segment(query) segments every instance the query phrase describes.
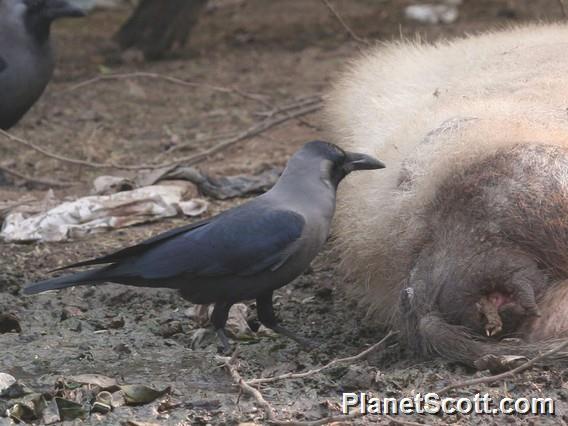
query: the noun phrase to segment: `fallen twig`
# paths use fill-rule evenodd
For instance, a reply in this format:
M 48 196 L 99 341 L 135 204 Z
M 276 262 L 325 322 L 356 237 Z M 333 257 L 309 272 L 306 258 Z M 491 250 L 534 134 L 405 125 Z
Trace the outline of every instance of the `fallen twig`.
M 204 87 L 208 89 L 222 93 L 232 93 L 240 96 L 245 99 L 252 100 L 260 103 L 274 111 L 274 105 L 265 99 L 266 96 L 258 94 L 247 92 L 234 87 L 226 87 L 214 85 L 206 83 L 183 80 L 176 77 L 156 73 L 144 72 L 133 72 L 135 73 L 112 74 L 103 74 L 87 80 L 62 90 L 58 93 L 64 93 L 76 90 L 83 87 L 103 81 L 114 80 L 120 80 L 138 78 L 146 78 L 163 80 L 173 84 L 189 87 Z M 315 128 L 312 124 L 298 117 L 295 117 L 302 123 L 310 127 Z M 312 100 L 321 101 L 320 96 L 313 96 L 305 100 Z M 298 102 L 294 107 L 300 106 Z M 285 110 L 281 107 L 280 112 Z
M 59 161 L 92 168 L 110 168 L 134 170 L 148 168 L 154 168 L 149 164 L 148 167 L 142 166 L 130 166 L 111 163 L 107 164 L 103 163 L 92 162 L 84 160 L 69 157 L 48 151 L 38 145 L 0 129 L 0 135 L 4 136 L 7 139 L 31 149 L 45 156 Z
M 354 41 L 367 45 L 371 43 L 367 40 L 358 36 L 346 23 L 341 16 L 329 2 L 328 0 L 321 0 L 326 7 L 334 16 L 347 32 Z
M 239 373 L 235 365 L 236 355 L 236 350 L 230 359 L 218 357 L 223 360 L 223 364 L 229 371 L 234 381 L 239 387 L 241 392 L 251 395 L 259 404 L 265 412 L 270 423 L 282 426 L 319 426 L 334 423 L 348 422 L 364 414 L 357 412 L 346 415 L 341 415 L 331 416 L 312 421 L 282 421 L 276 419 L 272 406 L 267 402 L 259 391 L 251 385 L 256 384 L 272 382 L 285 379 L 294 378 L 303 378 L 315 374 L 340 363 L 359 361 L 370 354 L 384 347 L 389 339 L 399 333 L 390 331 L 385 337 L 375 344 L 358 354 L 350 357 L 334 359 L 327 364 L 319 368 L 300 373 L 288 373 L 281 375 L 267 378 L 253 379 L 246 382 Z
M 282 116 L 264 120 L 252 126 L 246 130 L 210 148 L 205 150 L 200 153 L 180 158 L 170 162 L 163 163 L 157 166 L 151 168 L 160 168 L 173 166 L 179 164 L 193 165 L 202 161 L 210 156 L 219 152 L 239 142 L 258 135 L 278 125 L 290 120 L 316 111 L 322 108 L 322 103 L 307 106 L 296 111 Z
M 196 145 L 221 139 L 230 138 L 237 136 L 240 133 L 233 131 L 232 132 L 228 132 L 220 134 L 214 134 L 206 136 L 200 138 L 196 138 L 190 141 L 181 143 L 174 145 L 165 151 L 159 158 L 163 158 L 169 154 L 176 151 L 189 147 Z
M 7 139 L 31 149 L 47 157 L 60 161 L 91 168 L 129 170 L 158 169 L 174 166 L 180 164 L 194 165 L 223 150 L 239 142 L 258 135 L 274 127 L 292 119 L 314 112 L 322 108 L 322 103 L 312 104 L 283 115 L 266 119 L 253 125 L 235 136 L 227 139 L 214 146 L 199 153 L 156 164 L 150 164 L 128 165 L 116 163 L 101 163 L 78 159 L 69 157 L 48 151 L 41 147 L 33 143 L 0 129 L 0 134 Z
M 219 152 L 239 142 L 261 134 L 267 130 L 291 119 L 299 117 L 318 110 L 323 106 L 320 104 L 315 104 L 299 109 L 292 113 L 279 117 L 264 120 L 252 126 L 246 130 L 210 148 L 205 150 L 200 153 L 180 158 L 170 162 L 163 163 L 160 165 L 150 167 L 152 168 L 160 168 L 173 166 L 179 164 L 193 165 L 202 161 L 210 156 Z
M 273 421 L 272 424 L 280 426 L 317 426 L 326 425 L 332 423 L 337 423 L 350 422 L 355 419 L 363 415 L 360 411 L 345 415 L 341 415 L 331 416 L 324 418 L 312 421 Z
M 315 95 L 299 99 L 295 101 L 282 105 L 278 107 L 274 106 L 269 110 L 255 113 L 257 115 L 265 118 L 269 118 L 273 117 L 278 114 L 285 113 L 290 111 L 307 105 L 316 104 L 321 104 L 322 99 L 319 95 Z
M 307 126 L 314 127 L 312 124 L 307 122 L 300 117 L 312 111 L 308 108 L 307 113 L 305 109 L 299 110 L 299 108 L 312 106 L 314 107 L 314 111 L 322 107 L 322 98 L 318 95 L 314 96 L 306 97 L 294 102 L 280 106 L 280 107 L 271 106 L 271 110 L 256 113 L 256 115 L 264 118 L 264 122 L 270 123 L 269 119 L 271 119 L 276 116 L 284 114 L 283 118 L 290 119 L 296 119 Z M 176 145 L 167 151 L 166 154 L 169 153 L 200 143 L 207 142 L 213 140 L 220 139 L 221 135 L 213 135 L 204 138 Z M 222 135 L 222 137 L 228 140 L 238 139 L 243 137 L 243 134 L 246 138 L 254 136 L 246 133 L 256 127 L 254 126 L 243 132 L 232 132 Z M 300 112 L 297 116 L 293 111 L 294 109 L 296 113 Z M 268 130 L 271 126 L 261 131 Z
M 364 415 L 364 414 L 359 411 L 354 412 L 346 415 L 339 415 L 331 416 L 316 420 L 310 421 L 273 421 L 272 424 L 280 426 L 320 426 L 338 422 L 339 424 L 349 422 L 351 425 L 351 421 Z M 400 419 L 387 415 L 383 415 L 382 417 L 398 425 L 405 426 L 425 426 L 424 424 Z
M 269 421 L 273 422 L 276 421 L 274 410 L 271 405 L 267 402 L 259 391 L 246 383 L 239 373 L 235 364 L 237 351 L 236 350 L 230 358 L 217 357 L 223 360 L 223 365 L 229 372 L 233 380 L 239 387 L 242 392 L 251 396 L 252 396 L 261 407 L 265 413 Z
M 410 421 L 398 419 L 389 415 L 383 415 L 383 417 L 396 424 L 404 426 L 427 426 L 424 424 Z
M 397 332 L 390 331 L 384 338 L 370 347 L 358 354 L 354 356 L 343 358 L 334 359 L 328 363 L 321 367 L 300 373 L 287 373 L 277 376 L 262 378 L 252 379 L 246 382 L 249 385 L 255 385 L 273 382 L 288 379 L 295 379 L 308 377 L 342 363 L 352 362 L 360 360 L 372 353 L 382 349 L 390 338 L 399 333 Z
M 452 384 L 438 390 L 435 394 L 441 395 L 453 389 L 472 386 L 479 384 L 485 384 L 490 383 L 510 377 L 531 367 L 538 362 L 543 359 L 555 354 L 568 347 L 568 339 L 567 341 L 550 350 L 539 355 L 517 367 L 509 371 L 491 376 L 479 378 Z
M 15 202 L 0 202 L 0 220 L 3 220 L 8 213 L 15 208 L 25 205 L 32 202 L 37 201 L 35 197 L 29 196 L 25 196 L 19 200 Z
M 286 114 L 290 112 L 303 106 L 311 105 L 313 104 L 322 106 L 322 98 L 318 95 L 314 96 L 306 97 L 291 103 L 278 107 L 274 107 L 270 110 L 256 113 L 256 115 L 261 116 L 268 118 L 272 117 L 278 114 Z M 310 128 L 315 130 L 320 131 L 321 129 L 311 123 L 307 121 L 301 117 L 293 117 L 298 121 L 304 125 Z
M 148 72 L 134 72 L 132 73 L 108 74 L 102 74 L 74 85 L 68 88 L 62 90 L 58 93 L 67 93 L 102 81 L 131 79 L 140 78 L 144 78 L 155 79 L 165 81 L 170 83 L 187 87 L 199 88 L 203 88 L 222 93 L 233 93 L 247 99 L 262 103 L 270 108 L 270 104 L 265 100 L 263 95 L 246 92 L 240 89 L 233 87 L 226 87 L 214 85 L 208 83 L 188 81 L 172 76 Z
M 73 183 L 47 179 L 43 178 L 33 177 L 22 173 L 0 164 L 0 171 L 9 174 L 18 178 L 26 181 L 30 183 L 42 185 L 50 187 L 69 187 L 73 185 Z

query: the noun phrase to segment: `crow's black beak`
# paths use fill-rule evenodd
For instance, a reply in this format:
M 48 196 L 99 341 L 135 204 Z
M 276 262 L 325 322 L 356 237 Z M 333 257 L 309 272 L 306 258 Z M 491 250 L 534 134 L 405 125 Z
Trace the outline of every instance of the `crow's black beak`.
M 346 155 L 347 157 L 343 167 L 346 173 L 357 170 L 366 170 L 381 169 L 386 167 L 384 163 L 368 155 L 364 154 L 351 152 L 347 152 Z
M 86 15 L 86 12 L 82 9 L 64 0 L 53 0 L 46 2 L 45 8 L 44 15 L 48 20 L 53 21 L 60 18 L 69 17 L 82 17 Z

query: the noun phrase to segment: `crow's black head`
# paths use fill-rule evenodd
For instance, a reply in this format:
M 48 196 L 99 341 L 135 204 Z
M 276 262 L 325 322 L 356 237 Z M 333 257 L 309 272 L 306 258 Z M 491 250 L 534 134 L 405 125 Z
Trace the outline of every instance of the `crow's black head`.
M 341 180 L 351 172 L 357 170 L 367 170 L 380 169 L 385 167 L 384 163 L 368 155 L 354 152 L 345 151 L 339 147 L 331 143 L 317 140 L 305 144 L 301 151 L 309 156 L 321 159 L 320 166 L 322 167 L 324 179 L 328 180 L 332 185 L 337 186 Z

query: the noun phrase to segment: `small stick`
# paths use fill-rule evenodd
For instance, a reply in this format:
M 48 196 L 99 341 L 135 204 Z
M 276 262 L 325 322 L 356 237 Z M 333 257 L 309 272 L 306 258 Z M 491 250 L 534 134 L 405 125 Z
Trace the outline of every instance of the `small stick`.
M 177 144 L 168 149 L 162 154 L 161 153 L 160 158 L 166 157 L 170 153 L 189 147 L 196 145 L 214 141 L 220 138 L 231 138 L 236 136 L 239 133 L 234 131 L 215 135 L 210 135 L 200 138 L 195 138 L 190 141 Z
M 435 394 L 441 395 L 453 389 L 472 386 L 479 384 L 485 384 L 490 383 L 510 377 L 531 367 L 535 364 L 543 359 L 555 354 L 568 347 L 568 339 L 567 341 L 550 350 L 539 355 L 517 367 L 509 371 L 491 376 L 479 378 L 452 384 L 438 390 Z
M 295 102 L 282 106 L 278 108 L 274 107 L 268 111 L 264 111 L 256 113 L 256 115 L 267 118 L 269 118 L 281 113 L 286 113 L 297 108 L 311 104 L 322 104 L 322 98 L 317 95 L 301 99 Z M 300 123 L 312 129 L 319 131 L 322 130 L 315 126 L 301 117 L 295 117 Z
M 272 422 L 276 420 L 274 410 L 271 405 L 267 402 L 259 391 L 246 383 L 238 371 L 236 366 L 234 365 L 236 361 L 236 350 L 229 359 L 221 357 L 217 357 L 224 361 L 224 366 L 229 372 L 234 382 L 238 385 L 242 392 L 251 396 L 252 396 L 261 407 L 265 413 L 269 421 Z
M 271 423 L 280 426 L 320 426 L 332 423 L 341 423 L 351 424 L 351 421 L 364 415 L 359 411 L 346 415 L 341 415 L 331 416 L 312 421 L 275 421 Z M 405 426 L 426 426 L 423 424 L 405 420 L 401 420 L 388 415 L 383 415 L 382 417 L 398 425 Z
M 7 214 L 13 209 L 26 204 L 36 201 L 36 198 L 31 196 L 25 196 L 19 200 L 15 202 L 0 202 L 0 221 L 4 219 Z
M 6 166 L 0 164 L 0 171 L 1 171 L 14 176 L 18 178 L 26 181 L 30 183 L 42 185 L 50 187 L 69 187 L 73 185 L 73 183 L 47 179 L 43 178 L 34 177 L 21 173 Z
M 280 426 L 317 426 L 326 425 L 332 423 L 339 423 L 350 422 L 356 418 L 361 417 L 363 414 L 360 412 L 356 412 L 346 415 L 341 415 L 331 416 L 316 420 L 312 421 L 273 421 L 272 424 Z
M 287 373 L 277 376 L 262 378 L 252 379 L 246 382 L 249 385 L 254 385 L 268 383 L 288 379 L 293 379 L 304 378 L 313 375 L 338 364 L 357 361 L 362 359 L 372 353 L 382 349 L 390 338 L 399 333 L 397 332 L 390 331 L 387 335 L 377 343 L 358 354 L 354 356 L 343 358 L 334 359 L 328 363 L 321 367 L 300 373 Z
M 259 391 L 250 385 L 253 384 L 266 383 L 291 378 L 303 378 L 319 372 L 338 364 L 346 362 L 352 362 L 360 360 L 372 353 L 384 347 L 389 338 L 399 333 L 390 331 L 387 335 L 377 343 L 358 354 L 354 356 L 332 360 L 327 364 L 319 368 L 300 373 L 288 373 L 278 376 L 273 377 L 256 379 L 245 381 L 239 373 L 234 365 L 236 357 L 236 350 L 233 354 L 230 359 L 219 357 L 218 358 L 223 360 L 224 366 L 229 370 L 234 382 L 238 385 L 241 392 L 251 395 L 263 409 L 267 416 L 270 423 L 275 425 L 286 426 L 318 426 L 333 423 L 349 422 L 354 419 L 363 415 L 363 413 L 357 412 L 346 415 L 341 415 L 331 416 L 312 421 L 281 421 L 276 419 L 272 406 L 267 402 Z
M 41 147 L 33 143 L 11 134 L 3 130 L 0 130 L 0 135 L 13 142 L 17 143 L 33 150 L 47 157 L 72 164 L 100 169 L 113 169 L 126 170 L 157 169 L 169 167 L 184 163 L 188 165 L 193 165 L 203 161 L 212 155 L 221 151 L 237 143 L 258 135 L 274 127 L 292 119 L 314 112 L 322 108 L 322 103 L 312 104 L 281 116 L 267 119 L 257 123 L 233 137 L 225 140 L 214 146 L 197 154 L 187 156 L 157 164 L 150 164 L 128 165 L 113 163 L 101 163 L 88 161 L 69 157 L 48 151 Z
M 95 168 L 115 168 L 119 169 L 128 168 L 131 166 L 124 166 L 116 164 L 106 164 L 87 161 L 73 158 L 57 154 L 46 150 L 38 145 L 0 129 L 0 135 L 13 142 L 17 143 L 33 150 L 47 157 L 63 162 Z
M 186 87 L 203 88 L 222 93 L 233 93 L 247 99 L 262 103 L 266 106 L 271 106 L 260 94 L 249 93 L 237 88 L 232 88 L 214 85 L 208 83 L 187 81 L 176 77 L 148 72 L 133 72 L 131 73 L 102 74 L 69 87 L 58 92 L 59 93 L 67 93 L 99 82 L 113 80 L 120 80 L 142 78 L 161 80 L 174 84 Z
M 304 106 L 311 104 L 318 103 L 322 103 L 322 98 L 317 95 L 313 96 L 309 96 L 287 104 L 282 105 L 279 107 L 272 106 L 272 109 L 265 111 L 261 111 L 254 114 L 265 118 L 269 118 L 274 116 L 280 113 L 284 113 L 298 108 Z
M 397 419 L 397 418 L 387 415 L 383 415 L 383 417 L 396 424 L 404 426 L 427 426 L 424 424 L 410 421 Z
M 351 38 L 358 42 L 366 45 L 370 44 L 368 40 L 360 37 L 348 26 L 341 16 L 329 2 L 328 0 L 321 0 L 326 7 L 334 16 L 347 32 Z
M 322 104 L 320 103 L 301 108 L 292 113 L 287 114 L 281 117 L 277 117 L 263 121 L 252 126 L 236 136 L 228 139 L 200 153 L 193 155 L 181 158 L 177 160 L 157 166 L 151 168 L 160 168 L 173 166 L 182 163 L 189 165 L 193 165 L 203 161 L 212 155 L 246 139 L 256 136 L 278 125 L 290 120 L 316 111 L 322 108 Z

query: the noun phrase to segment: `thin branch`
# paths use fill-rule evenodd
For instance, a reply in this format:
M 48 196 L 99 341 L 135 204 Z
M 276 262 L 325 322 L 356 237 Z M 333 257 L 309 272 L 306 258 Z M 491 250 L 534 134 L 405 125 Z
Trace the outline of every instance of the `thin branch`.
M 510 377 L 531 367 L 535 364 L 543 359 L 553 355 L 568 347 L 568 340 L 554 348 L 537 356 L 532 359 L 513 369 L 496 375 L 474 379 L 456 383 L 449 385 L 435 392 L 436 394 L 441 395 L 453 389 L 472 386 L 479 384 L 487 384 Z
M 287 114 L 281 117 L 278 117 L 266 120 L 252 126 L 250 128 L 234 137 L 226 140 L 200 153 L 178 159 L 169 163 L 166 163 L 156 168 L 168 167 L 182 163 L 189 165 L 193 165 L 202 161 L 210 156 L 219 152 L 241 141 L 258 135 L 278 125 L 290 120 L 316 111 L 322 108 L 322 103 L 312 105 L 299 109 L 292 113 Z
M 269 118 L 273 117 L 278 114 L 287 112 L 307 105 L 321 103 L 322 99 L 320 95 L 316 95 L 299 99 L 295 101 L 282 105 L 278 107 L 272 106 L 270 110 L 255 113 L 255 115 L 260 116 L 265 118 Z
M 390 331 L 384 338 L 370 347 L 358 354 L 354 356 L 343 358 L 334 359 L 328 363 L 321 367 L 300 373 L 287 373 L 277 376 L 262 378 L 252 379 L 246 382 L 249 385 L 255 385 L 273 382 L 288 379 L 295 379 L 308 377 L 342 363 L 354 362 L 362 359 L 374 352 L 376 352 L 382 349 L 386 346 L 386 342 L 394 335 L 399 334 L 396 332 Z
M 396 424 L 403 426 L 426 426 L 424 424 L 405 420 L 401 420 L 391 416 L 387 415 L 383 415 L 383 417 Z
M 276 421 L 274 410 L 271 405 L 267 402 L 259 391 L 246 383 L 238 371 L 235 365 L 236 359 L 236 351 L 229 359 L 221 357 L 216 358 L 223 360 L 224 366 L 229 372 L 233 380 L 239 387 L 242 392 L 253 397 L 263 410 L 267 416 L 268 420 L 272 422 Z
M 345 415 L 341 415 L 331 416 L 317 420 L 311 421 L 273 421 L 272 424 L 280 426 L 319 426 L 326 425 L 332 423 L 336 423 L 349 422 L 364 415 L 360 411 Z
M 165 81 L 169 83 L 186 87 L 199 88 L 205 88 L 216 92 L 234 94 L 238 95 L 246 99 L 258 102 L 270 107 L 270 104 L 264 99 L 265 97 L 259 94 L 246 92 L 240 89 L 232 87 L 226 87 L 214 85 L 208 83 L 188 81 L 171 76 L 148 72 L 135 72 L 131 73 L 109 74 L 102 74 L 69 87 L 58 92 L 59 93 L 67 93 L 99 82 L 113 80 L 120 80 L 140 78 L 145 78 Z
M 358 354 L 354 356 L 332 360 L 327 364 L 319 368 L 302 373 L 289 373 L 269 378 L 256 379 L 245 381 L 239 373 L 235 365 L 237 350 L 230 358 L 222 357 L 216 357 L 222 360 L 224 365 L 230 373 L 234 382 L 238 385 L 241 392 L 251 395 L 262 408 L 271 424 L 283 426 L 318 426 L 341 422 L 348 422 L 363 415 L 361 412 L 356 412 L 346 415 L 341 415 L 331 416 L 312 421 L 285 421 L 277 420 L 272 406 L 265 400 L 260 391 L 250 385 L 253 384 L 266 383 L 291 378 L 303 378 L 322 371 L 338 364 L 357 361 L 362 359 L 385 346 L 387 341 L 399 332 L 390 331 L 385 337 L 375 344 Z
M 259 116 L 268 118 L 280 113 L 285 113 L 306 105 L 313 104 L 321 104 L 322 100 L 321 96 L 317 95 L 296 100 L 298 101 L 278 107 L 273 106 L 271 110 L 259 112 L 255 114 Z M 296 117 L 297 121 L 310 128 L 319 131 L 322 130 L 300 117 Z
M 6 173 L 33 184 L 37 184 L 46 186 L 51 187 L 69 187 L 73 185 L 73 183 L 47 179 L 30 176 L 19 172 L 4 165 L 0 165 L 0 171 Z
M 320 426 L 335 423 L 339 423 L 350 422 L 364 415 L 361 411 L 356 411 L 346 415 L 335 415 L 312 421 L 273 421 L 272 424 L 279 426 Z M 387 415 L 383 415 L 382 417 L 397 425 L 406 426 L 425 426 L 424 424 L 400 419 Z
M 94 168 L 114 168 L 119 169 L 134 170 L 146 168 L 153 168 L 153 166 L 131 166 L 109 163 L 109 164 L 93 162 L 69 157 L 48 151 L 38 145 L 0 129 L 0 135 L 4 136 L 5 138 L 31 149 L 47 157 L 63 162 Z
M 334 16 L 347 32 L 354 41 L 367 45 L 371 43 L 367 40 L 358 36 L 347 24 L 336 10 L 329 2 L 328 0 L 321 0 L 326 7 Z
M 566 0 L 558 0 L 558 2 L 560 6 L 564 19 L 568 18 L 568 16 L 565 3 L 563 2 Z
M 197 137 L 190 141 L 181 143 L 174 145 L 165 151 L 159 158 L 162 158 L 173 152 L 184 149 L 184 148 L 191 147 L 197 144 L 201 144 L 214 141 L 223 138 L 231 138 L 236 136 L 239 132 L 231 131 L 233 132 L 228 132 L 220 134 L 214 134 L 206 136 L 199 138 Z
M 0 220 L 3 220 L 10 211 L 18 207 L 37 201 L 36 197 L 28 196 L 24 196 L 24 197 L 15 202 L 0 202 Z
M 278 426 L 320 426 L 335 423 L 339 423 L 350 422 L 365 415 L 359 411 L 345 415 L 341 415 L 331 416 L 312 421 L 275 421 L 271 423 Z M 424 424 L 400 419 L 387 415 L 383 415 L 382 417 L 397 425 L 406 426 L 425 426 Z
M 47 157 L 60 161 L 87 167 L 101 169 L 137 170 L 146 169 L 157 169 L 171 167 L 180 164 L 194 165 L 205 160 L 212 155 L 217 153 L 237 143 L 248 139 L 258 135 L 274 127 L 292 119 L 314 112 L 322 108 L 322 103 L 320 102 L 299 109 L 291 113 L 287 113 L 277 117 L 267 119 L 255 124 L 231 138 L 225 140 L 214 146 L 199 153 L 187 156 L 157 164 L 126 165 L 117 163 L 101 163 L 88 161 L 69 157 L 48 151 L 41 147 L 33 143 L 11 134 L 1 129 L 0 134 L 5 138 L 31 149 Z

